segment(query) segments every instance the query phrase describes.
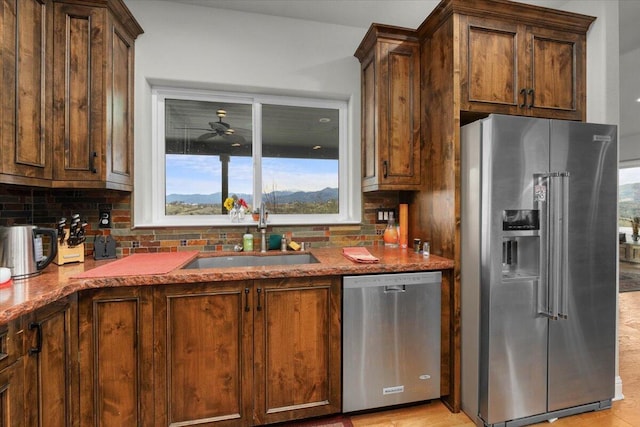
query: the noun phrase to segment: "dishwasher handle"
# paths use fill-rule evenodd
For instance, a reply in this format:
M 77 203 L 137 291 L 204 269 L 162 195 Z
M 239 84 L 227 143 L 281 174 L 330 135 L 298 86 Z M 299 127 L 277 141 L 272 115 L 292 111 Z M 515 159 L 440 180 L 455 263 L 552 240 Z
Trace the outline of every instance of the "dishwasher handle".
M 402 293 L 406 292 L 406 288 L 405 285 L 387 285 L 389 286 L 384 286 L 384 293 Z

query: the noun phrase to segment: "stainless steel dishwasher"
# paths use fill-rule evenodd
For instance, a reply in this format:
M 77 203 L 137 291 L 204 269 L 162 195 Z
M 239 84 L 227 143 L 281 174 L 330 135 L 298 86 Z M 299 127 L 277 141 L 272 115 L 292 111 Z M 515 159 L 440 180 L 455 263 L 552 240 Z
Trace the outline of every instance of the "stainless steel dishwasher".
M 426 400 L 440 397 L 440 328 L 441 272 L 404 273 L 354 276 L 344 276 L 343 284 L 343 413 Z

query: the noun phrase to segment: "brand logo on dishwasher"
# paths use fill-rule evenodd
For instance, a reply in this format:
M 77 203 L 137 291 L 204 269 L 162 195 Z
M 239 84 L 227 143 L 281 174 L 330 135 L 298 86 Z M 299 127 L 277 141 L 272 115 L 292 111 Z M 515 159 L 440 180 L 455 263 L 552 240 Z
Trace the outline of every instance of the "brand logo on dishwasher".
M 395 386 L 383 388 L 383 395 L 393 394 L 402 393 L 404 392 L 404 386 L 402 385 L 398 386 Z

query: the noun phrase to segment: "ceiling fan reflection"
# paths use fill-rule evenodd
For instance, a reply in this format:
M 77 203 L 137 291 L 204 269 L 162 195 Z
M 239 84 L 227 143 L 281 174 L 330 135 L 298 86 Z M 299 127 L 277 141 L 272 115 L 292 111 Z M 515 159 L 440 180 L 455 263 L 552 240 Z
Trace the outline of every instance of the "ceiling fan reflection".
M 214 138 L 218 138 L 230 143 L 235 146 L 246 143 L 245 138 L 240 135 L 237 135 L 229 123 L 222 121 L 223 117 L 226 117 L 226 110 L 220 109 L 215 112 L 218 117 L 218 121 L 212 121 L 208 123 L 211 128 L 192 128 L 194 127 L 176 128 L 179 129 L 201 130 L 207 132 L 197 137 L 197 141 L 206 141 Z

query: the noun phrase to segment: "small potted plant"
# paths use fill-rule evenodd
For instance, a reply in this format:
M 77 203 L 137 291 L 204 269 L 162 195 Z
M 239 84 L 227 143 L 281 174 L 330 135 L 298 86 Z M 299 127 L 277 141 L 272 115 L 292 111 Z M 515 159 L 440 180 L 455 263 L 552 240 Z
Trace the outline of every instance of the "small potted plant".
M 640 218 L 640 217 L 637 216 L 632 218 L 632 223 L 631 221 L 632 229 L 632 238 L 634 242 L 637 242 L 639 239 Z
M 252 217 L 253 221 L 259 221 L 260 210 L 257 208 L 252 211 Z M 268 217 L 268 211 L 265 211 L 265 221 Z

